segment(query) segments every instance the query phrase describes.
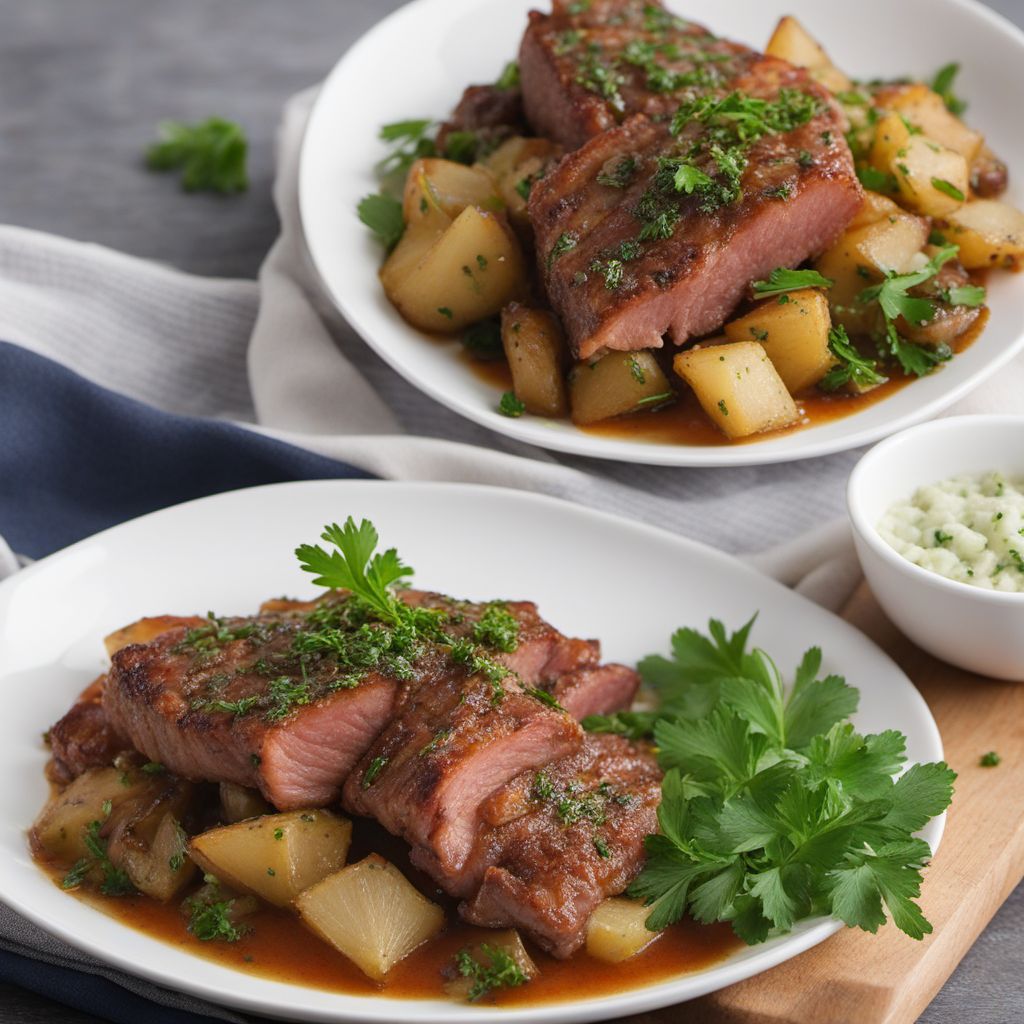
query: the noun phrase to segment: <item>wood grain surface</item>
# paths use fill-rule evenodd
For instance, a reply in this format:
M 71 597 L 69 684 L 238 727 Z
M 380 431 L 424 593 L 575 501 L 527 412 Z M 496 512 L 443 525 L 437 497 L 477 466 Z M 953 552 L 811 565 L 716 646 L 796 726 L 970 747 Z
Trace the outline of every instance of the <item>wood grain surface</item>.
M 670 1024 L 685 1014 L 686 1024 L 910 1024 L 917 1020 L 1012 890 L 1024 876 L 1024 686 L 971 677 L 924 654 L 903 637 L 882 614 L 866 587 L 860 588 L 843 615 L 886 650 L 910 676 L 926 700 L 938 724 L 949 764 L 959 773 L 941 847 L 926 873 L 921 904 L 935 931 L 918 943 L 889 925 L 874 936 L 848 929 L 800 956 L 764 974 L 686 1005 L 634 1018 L 632 1024 Z M 993 769 L 980 766 L 980 757 L 990 749 L 1000 752 L 1003 762 Z M 965 1022 L 987 1019 L 971 1015 Z M 1024 1005 L 1016 1018 L 1024 1020 Z

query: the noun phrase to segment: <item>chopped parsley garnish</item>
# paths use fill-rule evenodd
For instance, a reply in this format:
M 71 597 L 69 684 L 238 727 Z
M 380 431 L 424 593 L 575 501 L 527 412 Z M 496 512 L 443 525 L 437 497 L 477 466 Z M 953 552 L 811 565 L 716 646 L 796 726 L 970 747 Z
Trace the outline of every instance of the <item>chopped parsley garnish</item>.
M 166 770 L 165 766 L 158 762 L 148 762 L 143 764 L 140 769 L 143 773 L 153 775 L 164 774 Z
M 506 653 L 516 652 L 519 644 L 519 621 L 509 612 L 504 602 L 492 602 L 487 605 L 481 617 L 473 626 L 473 637 L 476 642 L 484 646 L 494 648 Z
M 392 151 L 376 165 L 377 174 L 383 178 L 403 178 L 415 160 L 424 157 L 433 157 L 438 155 L 436 145 L 429 133 L 434 123 L 428 119 L 416 119 L 397 122 L 382 126 L 378 135 L 382 141 L 392 144 Z
M 479 148 L 479 140 L 476 134 L 471 131 L 462 130 L 450 132 L 445 139 L 444 146 L 444 155 L 446 159 L 463 164 L 470 165 L 476 160 Z
M 936 75 L 931 88 L 942 98 L 950 112 L 958 116 L 962 115 L 967 109 L 967 103 L 956 96 L 953 90 L 955 80 L 960 70 L 960 63 L 950 63 L 943 67 Z
M 536 687 L 526 687 L 525 692 L 532 697 L 549 707 L 555 710 L 564 712 L 566 710 L 549 691 Z
M 797 270 L 782 268 L 777 268 L 772 271 L 767 280 L 754 282 L 751 287 L 756 297 L 762 298 L 775 296 L 785 293 L 810 288 L 831 288 L 834 282 L 811 269 Z
M 625 155 L 618 158 L 614 165 L 602 171 L 596 179 L 598 184 L 617 189 L 624 189 L 632 182 L 636 171 L 636 159 L 631 155 Z
M 398 200 L 383 194 L 372 194 L 365 197 L 358 205 L 357 210 L 359 220 L 373 232 L 388 251 L 395 246 L 404 234 L 405 226 L 402 204 Z
M 495 87 L 502 90 L 510 90 L 518 87 L 520 83 L 520 71 L 518 61 L 510 61 L 505 66 L 501 74 L 495 83 Z
M 235 904 L 235 899 L 206 899 L 194 897 L 186 902 L 189 912 L 188 931 L 202 941 L 222 941 L 231 943 L 239 941 L 249 930 L 246 926 L 238 926 L 232 921 L 231 914 Z
M 158 124 L 160 140 L 148 147 L 145 154 L 147 166 L 154 171 L 182 170 L 181 186 L 186 191 L 212 191 L 222 193 L 232 193 L 246 190 L 248 186 L 246 166 L 248 142 L 239 124 L 217 117 L 212 117 L 202 122 L 190 125 L 179 121 L 165 121 Z
M 389 758 L 384 756 L 378 756 L 373 759 L 363 775 L 361 783 L 361 788 L 366 789 L 373 785 L 380 774 L 389 762 Z
M 551 799 L 555 792 L 554 785 L 547 773 L 543 771 L 538 771 L 535 776 L 531 794 L 537 799 L 544 801 Z
M 861 183 L 867 190 L 883 194 L 892 194 L 897 190 L 898 186 L 896 179 L 891 173 L 881 171 L 870 165 L 860 165 L 857 169 L 857 175 Z
M 996 751 L 990 751 L 983 755 L 980 760 L 980 765 L 983 767 L 994 767 L 1000 765 L 1002 758 Z
M 768 189 L 764 193 L 765 197 L 777 199 L 781 201 L 785 201 L 789 199 L 792 193 L 792 189 L 789 184 L 783 183 L 779 185 Z
M 606 841 L 600 837 L 595 837 L 593 841 L 593 845 L 599 856 L 603 859 L 609 859 L 611 856 L 611 851 Z
M 475 1002 L 498 989 L 516 987 L 526 984 L 529 979 L 509 953 L 502 948 L 484 943 L 479 948 L 479 953 L 482 959 L 477 959 L 468 949 L 460 950 L 455 959 L 456 968 L 461 976 L 473 980 L 466 997 L 469 1002 Z
M 473 357 L 482 361 L 492 361 L 502 358 L 504 354 L 500 323 L 494 319 L 488 319 L 477 323 L 471 326 L 462 337 L 463 346 Z
M 577 247 L 579 240 L 578 236 L 572 232 L 564 232 L 559 237 L 554 244 L 548 256 L 548 265 L 549 269 L 555 260 L 559 259 L 563 255 L 571 251 Z
M 646 839 L 647 863 L 628 893 L 652 906 L 647 927 L 659 931 L 689 912 L 698 922 L 730 921 L 736 934 L 750 945 L 765 941 L 771 932 L 788 933 L 798 920 L 826 911 L 847 924 L 875 932 L 889 913 L 896 927 L 917 939 L 933 930 L 915 902 L 931 849 L 913 834 L 949 806 L 955 774 L 943 763 L 915 765 L 893 782 L 905 759 L 905 737 L 894 731 L 861 736 L 847 719 L 857 708 L 858 692 L 835 674 L 819 678 L 823 654 L 814 647 L 806 653 L 789 688 L 770 658 L 763 651 L 747 649 L 752 622 L 730 636 L 719 622 L 711 622 L 709 637 L 692 630 L 679 630 L 672 638 L 673 658 L 651 657 L 639 663 L 643 676 L 662 698 L 651 725 L 664 776 L 658 833 Z
M 452 310 L 448 307 L 438 307 L 437 310 L 438 314 L 450 320 L 454 319 L 454 314 Z
M 91 821 L 83 830 L 82 841 L 89 854 L 75 863 L 62 880 L 61 885 L 64 889 L 76 889 L 95 868 L 103 875 L 99 891 L 105 895 L 114 896 L 128 895 L 135 892 L 135 888 L 126 872 L 112 863 L 109 856 L 106 842 L 100 835 L 104 822 L 109 818 L 112 810 L 111 800 L 106 800 L 102 806 L 103 822 L 96 820 Z
M 614 63 L 608 63 L 602 60 L 599 52 L 589 51 L 580 61 L 575 81 L 589 91 L 603 98 L 614 111 L 620 114 L 625 111 L 625 103 L 620 90 L 628 79 L 615 67 Z
M 638 384 L 642 385 L 646 384 L 646 378 L 643 370 L 636 356 L 628 356 L 627 361 L 631 376 Z
M 861 354 L 851 342 L 844 326 L 831 328 L 828 337 L 829 348 L 840 363 L 829 371 L 819 383 L 819 387 L 828 392 L 836 392 L 850 383 L 861 390 L 866 390 L 886 382 L 887 378 L 878 372 L 876 361 Z
M 966 202 L 966 197 L 960 189 L 950 182 L 944 179 L 933 177 L 931 181 L 932 186 L 938 191 L 960 202 Z
M 949 345 L 939 345 L 932 349 L 907 342 L 898 332 L 896 322 L 901 316 L 912 325 L 926 324 L 934 318 L 937 310 L 934 302 L 928 299 L 910 296 L 908 291 L 936 276 L 945 264 L 956 257 L 959 247 L 952 245 L 939 250 L 920 271 L 906 274 L 889 273 L 881 284 L 868 288 L 859 295 L 857 301 L 862 305 L 877 301 L 883 313 L 889 351 L 906 373 L 924 376 L 933 371 L 937 365 L 953 357 Z
M 501 415 L 511 418 L 519 418 L 525 413 L 526 409 L 525 404 L 519 400 L 513 391 L 507 391 L 502 394 L 499 404 L 498 410 Z
M 717 406 L 719 410 L 723 416 L 728 417 L 729 413 L 728 407 L 725 399 L 718 400 Z
M 984 305 L 987 299 L 987 291 L 983 286 L 969 285 L 951 287 L 940 292 L 940 296 L 944 302 L 954 306 L 961 306 L 975 308 Z

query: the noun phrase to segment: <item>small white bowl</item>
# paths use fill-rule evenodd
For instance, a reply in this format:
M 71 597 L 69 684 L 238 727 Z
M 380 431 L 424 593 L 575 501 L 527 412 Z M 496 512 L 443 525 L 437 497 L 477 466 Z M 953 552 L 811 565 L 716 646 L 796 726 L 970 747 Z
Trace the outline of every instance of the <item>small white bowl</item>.
M 994 470 L 1024 478 L 1024 416 L 988 415 L 945 418 L 906 430 L 877 445 L 860 460 L 849 480 L 847 500 L 858 555 L 868 583 L 880 605 L 901 631 L 922 648 L 941 659 L 966 670 L 1001 679 L 1024 681 L 1024 593 L 991 591 L 948 579 L 916 565 L 899 555 L 878 533 L 877 524 L 895 503 L 911 499 L 917 488 L 963 474 L 975 475 Z

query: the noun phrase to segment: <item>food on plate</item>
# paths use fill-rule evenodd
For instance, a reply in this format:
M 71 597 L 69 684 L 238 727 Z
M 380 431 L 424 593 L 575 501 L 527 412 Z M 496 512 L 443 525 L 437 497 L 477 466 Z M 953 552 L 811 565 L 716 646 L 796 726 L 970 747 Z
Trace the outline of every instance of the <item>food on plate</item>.
M 234 944 L 256 952 L 262 931 L 300 922 L 374 983 L 387 987 L 402 970 L 430 971 L 437 990 L 467 1001 L 508 997 L 560 961 L 635 964 L 673 940 L 652 941 L 687 915 L 700 924 L 729 923 L 740 940 L 754 944 L 822 911 L 873 932 L 889 913 L 904 932 L 919 938 L 931 929 L 914 902 L 929 848 L 911 835 L 948 805 L 954 776 L 944 764 L 917 765 L 893 782 L 905 759 L 899 733 L 861 736 L 847 719 L 857 708 L 857 691 L 833 674 L 821 678 L 822 654 L 809 650 L 789 688 L 767 654 L 748 648 L 752 622 L 731 636 L 714 620 L 708 636 L 684 628 L 672 637 L 672 659 L 652 654 L 637 667 L 602 662 L 599 641 L 563 635 L 528 601 L 470 602 L 407 586 L 412 572 L 394 549 L 379 551 L 375 527 L 349 519 L 295 554 L 324 592 L 313 600 L 267 600 L 255 616 L 149 618 L 110 635 L 111 666 L 50 732 L 55 791 L 30 832 L 32 852 L 68 890 L 180 907 L 174 941 Z M 634 708 L 642 676 L 649 690 Z
M 435 136 L 430 121 L 405 121 L 381 130 L 394 151 L 383 162 L 384 190 L 360 204 L 360 215 L 390 250 L 380 276 L 387 295 L 411 324 L 436 334 L 463 334 L 471 357 L 501 358 L 479 338 L 500 331 L 513 385 L 498 407 L 507 416 L 565 417 L 584 427 L 624 417 L 634 425 L 672 404 L 703 410 L 729 442 L 754 438 L 857 406 L 847 400 L 931 374 L 971 341 L 984 321 L 986 290 L 978 272 L 995 268 L 1017 270 L 1024 256 L 1024 214 L 1001 199 L 1008 185 L 1008 168 L 961 116 L 966 105 L 953 94 L 957 65 L 944 67 L 934 82 L 856 82 L 838 68 L 804 24 L 783 17 L 762 55 L 645 0 L 553 0 L 551 13 L 531 12 L 517 59 L 492 86 L 473 85 Z M 783 415 L 776 376 L 763 374 L 764 401 L 776 414 L 728 420 L 687 375 L 694 350 L 754 342 L 762 345 L 787 393 Z M 633 354 L 658 389 L 639 390 L 622 371 L 621 351 Z M 526 312 L 530 344 L 510 338 L 508 327 Z M 788 274 L 797 275 L 786 289 L 758 288 Z
M 1007 478 L 997 471 L 982 474 L 959 476 L 919 488 L 910 500 L 893 505 L 878 524 L 878 533 L 895 551 L 912 563 L 952 580 L 989 590 L 1014 593 L 1024 592 L 1024 480 Z

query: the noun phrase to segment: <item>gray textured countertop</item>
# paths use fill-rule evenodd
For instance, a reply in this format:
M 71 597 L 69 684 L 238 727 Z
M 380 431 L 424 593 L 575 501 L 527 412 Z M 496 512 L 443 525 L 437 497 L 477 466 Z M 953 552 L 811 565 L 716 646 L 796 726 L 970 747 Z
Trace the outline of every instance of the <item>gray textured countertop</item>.
M 276 221 L 270 198 L 273 138 L 281 106 L 289 95 L 320 80 L 342 53 L 367 27 L 401 4 L 398 0 L 51 0 L 0 0 L 0 221 L 107 245 L 206 275 L 253 277 L 275 234 Z M 1024 1020 L 1024 890 L 1022 886 L 1002 909 L 921 1019 L 926 1024 L 1014 1024 Z M 140 172 L 140 153 L 160 118 L 200 119 L 214 113 L 240 121 L 250 137 L 250 190 L 242 197 L 184 196 L 169 178 Z M 0 985 L 0 1019 L 4 1024 L 56 1020 L 88 1024 L 94 1019 L 14 987 Z M 1024 25 L 1024 0 L 992 0 L 990 5 Z

